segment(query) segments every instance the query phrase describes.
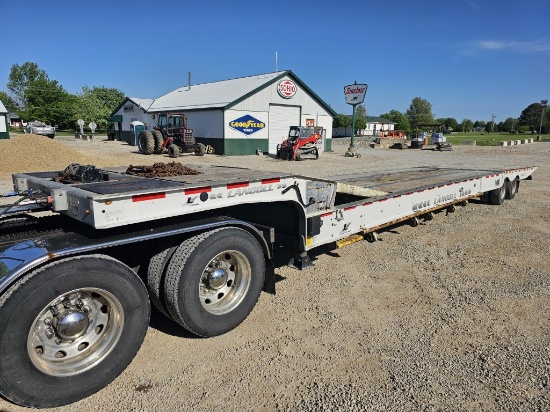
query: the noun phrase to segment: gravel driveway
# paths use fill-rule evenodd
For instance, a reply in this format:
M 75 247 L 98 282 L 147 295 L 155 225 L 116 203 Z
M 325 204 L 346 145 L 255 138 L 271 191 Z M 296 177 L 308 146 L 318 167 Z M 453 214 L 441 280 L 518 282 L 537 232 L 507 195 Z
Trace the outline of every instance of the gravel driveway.
M 263 294 L 251 315 L 236 329 L 220 337 L 202 339 L 194 337 L 155 311 L 143 346 L 127 370 L 105 389 L 75 404 L 51 410 L 136 411 L 506 411 L 550 411 L 550 143 L 538 143 L 504 148 L 458 147 L 449 152 L 410 150 L 376 150 L 360 146 L 361 158 L 344 158 L 347 142 L 335 139 L 332 153 L 323 153 L 318 161 L 286 162 L 266 156 L 240 156 L 236 157 L 183 155 L 179 160 L 186 165 L 201 164 L 226 165 L 325 177 L 358 171 L 375 171 L 420 166 L 438 165 L 480 168 L 538 166 L 532 181 L 523 181 L 515 199 L 497 207 L 474 202 L 446 216 L 442 213 L 415 228 L 404 225 L 380 234 L 381 242 L 359 242 L 342 249 L 323 247 L 313 252 L 314 268 L 301 272 L 285 266 L 291 254 L 283 249 L 279 254 L 276 271 L 278 279 L 276 296 Z M 100 166 L 150 164 L 157 161 L 170 161 L 168 157 L 138 155 L 135 147 L 98 138 L 91 142 L 70 138 L 55 138 L 56 152 L 62 147 Z M 0 164 L 0 193 L 10 190 L 9 171 Z M 26 410 L 0 399 L 0 412 Z M 64 168 L 67 162 L 63 158 L 56 167 Z

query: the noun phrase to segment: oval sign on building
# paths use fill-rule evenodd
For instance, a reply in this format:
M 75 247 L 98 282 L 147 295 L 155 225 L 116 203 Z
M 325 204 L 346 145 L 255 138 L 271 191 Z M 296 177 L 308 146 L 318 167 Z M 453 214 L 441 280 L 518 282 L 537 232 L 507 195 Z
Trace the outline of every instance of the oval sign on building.
M 297 89 L 297 87 L 294 82 L 293 82 L 289 80 L 284 80 L 280 82 L 279 82 L 277 86 L 277 90 L 279 95 L 285 99 L 289 99 L 293 97 L 296 93 Z
M 368 85 L 364 84 L 354 84 L 350 85 L 344 87 L 345 99 L 347 104 L 356 105 L 361 104 L 364 100 Z

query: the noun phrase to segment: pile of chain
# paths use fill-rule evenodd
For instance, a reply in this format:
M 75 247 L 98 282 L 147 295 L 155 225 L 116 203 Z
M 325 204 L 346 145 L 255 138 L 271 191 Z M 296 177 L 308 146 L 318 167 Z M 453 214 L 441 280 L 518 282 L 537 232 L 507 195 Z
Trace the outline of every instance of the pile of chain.
M 202 173 L 194 169 L 189 168 L 185 166 L 180 163 L 175 162 L 165 163 L 160 162 L 154 164 L 151 166 L 136 166 L 130 165 L 126 171 L 127 174 L 131 175 L 135 175 L 145 177 L 165 177 L 185 175 L 197 175 Z

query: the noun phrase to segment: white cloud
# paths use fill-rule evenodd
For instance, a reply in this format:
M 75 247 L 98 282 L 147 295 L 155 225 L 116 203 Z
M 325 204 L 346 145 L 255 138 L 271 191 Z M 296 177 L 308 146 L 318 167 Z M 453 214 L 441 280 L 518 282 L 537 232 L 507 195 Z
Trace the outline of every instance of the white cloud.
M 516 41 L 483 40 L 467 44 L 462 48 L 462 54 L 475 54 L 484 51 L 506 51 L 516 53 L 550 53 L 550 42 L 546 40 L 539 40 L 527 42 Z

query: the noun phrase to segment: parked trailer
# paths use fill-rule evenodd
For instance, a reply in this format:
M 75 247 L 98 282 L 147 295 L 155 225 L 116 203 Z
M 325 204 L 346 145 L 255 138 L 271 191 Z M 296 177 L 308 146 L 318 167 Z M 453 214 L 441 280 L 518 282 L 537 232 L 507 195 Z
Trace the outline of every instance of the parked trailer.
M 151 301 L 159 311 L 196 335 L 207 337 L 222 334 L 238 326 L 252 311 L 262 290 L 275 293 L 274 252 L 275 235 L 294 241 L 294 257 L 289 264 L 303 270 L 312 265 L 307 251 L 329 243 L 345 244 L 362 238 L 374 242 L 378 230 L 403 222 L 416 226 L 421 219 L 430 220 L 435 211 L 450 211 L 474 198 L 497 205 L 516 196 L 520 180 L 531 179 L 534 167 L 505 170 L 475 170 L 427 167 L 378 173 L 344 175 L 326 179 L 217 166 L 196 166 L 198 174 L 159 178 L 147 178 L 126 174 L 123 169 L 100 170 L 89 166 L 72 165 L 64 171 L 13 174 L 15 193 L 26 196 L 13 205 L 0 206 L 0 395 L 15 403 L 31 407 L 54 407 L 74 402 L 103 388 L 125 369 L 140 348 L 148 326 Z M 50 211 L 50 216 L 35 217 L 35 211 Z

